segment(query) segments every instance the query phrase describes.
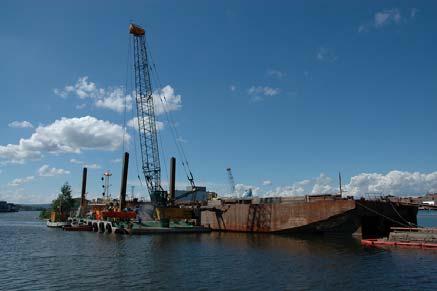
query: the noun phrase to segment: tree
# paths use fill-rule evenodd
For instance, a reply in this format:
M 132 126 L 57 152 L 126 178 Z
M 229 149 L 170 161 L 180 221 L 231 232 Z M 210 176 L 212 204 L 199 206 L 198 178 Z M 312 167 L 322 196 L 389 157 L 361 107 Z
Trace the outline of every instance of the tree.
M 63 186 L 61 188 L 61 192 L 56 199 L 52 201 L 52 210 L 58 212 L 66 213 L 68 214 L 73 209 L 74 205 L 74 201 L 72 197 L 72 192 L 71 187 L 68 182 L 65 182 Z

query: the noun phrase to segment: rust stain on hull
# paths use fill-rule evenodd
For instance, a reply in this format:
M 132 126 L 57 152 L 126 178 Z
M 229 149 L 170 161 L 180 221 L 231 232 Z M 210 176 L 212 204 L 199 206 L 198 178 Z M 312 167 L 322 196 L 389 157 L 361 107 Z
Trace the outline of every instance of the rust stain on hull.
M 317 200 L 306 202 L 306 201 L 291 203 L 259 203 L 261 204 L 244 203 L 224 204 L 210 211 L 203 211 L 201 219 L 203 225 L 208 225 L 214 230 L 249 232 L 282 232 L 303 227 L 329 219 L 343 214 L 355 208 L 355 202 L 352 200 Z

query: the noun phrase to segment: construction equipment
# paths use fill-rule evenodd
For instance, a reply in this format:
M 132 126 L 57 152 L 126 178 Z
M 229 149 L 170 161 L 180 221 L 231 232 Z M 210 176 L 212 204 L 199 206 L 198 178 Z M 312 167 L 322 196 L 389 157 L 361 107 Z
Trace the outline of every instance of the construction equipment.
M 240 194 L 236 193 L 236 186 L 234 178 L 232 172 L 231 168 L 227 168 L 228 177 L 231 193 L 230 193 L 232 197 L 235 193 L 236 196 L 240 196 Z M 245 190 L 242 196 L 244 198 L 249 198 L 253 196 L 252 189 L 253 188 L 250 188 Z
M 150 67 L 146 45 L 145 33 L 144 29 L 132 23 L 129 27 L 129 31 L 133 38 L 135 82 L 135 96 L 138 125 L 142 163 L 142 168 L 151 200 L 155 207 L 166 207 L 168 203 L 168 193 L 161 187 L 161 171 L 158 146 L 158 141 L 154 108 L 153 92 L 152 88 L 150 72 Z
M 232 173 L 231 168 L 227 168 L 226 170 L 228 174 L 228 178 L 230 186 L 231 195 L 235 193 L 235 183 Z

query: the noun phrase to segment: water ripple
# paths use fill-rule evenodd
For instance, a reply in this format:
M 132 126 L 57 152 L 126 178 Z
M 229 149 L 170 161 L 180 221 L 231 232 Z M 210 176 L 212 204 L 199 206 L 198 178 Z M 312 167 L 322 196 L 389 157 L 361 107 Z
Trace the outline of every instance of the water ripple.
M 72 233 L 45 228 L 44 223 L 35 219 L 37 213 L 22 213 L 0 217 L 0 285 L 2 290 L 96 290 L 105 289 L 124 290 L 141 289 L 166 290 L 189 289 L 202 290 L 217 289 L 222 290 L 263 289 L 286 290 L 343 289 L 384 290 L 392 288 L 408 290 L 437 290 L 437 282 L 433 274 L 437 274 L 437 251 L 395 249 L 385 250 L 363 248 L 356 239 L 332 237 L 291 237 L 287 236 L 228 233 L 141 236 L 133 237 L 91 233 Z

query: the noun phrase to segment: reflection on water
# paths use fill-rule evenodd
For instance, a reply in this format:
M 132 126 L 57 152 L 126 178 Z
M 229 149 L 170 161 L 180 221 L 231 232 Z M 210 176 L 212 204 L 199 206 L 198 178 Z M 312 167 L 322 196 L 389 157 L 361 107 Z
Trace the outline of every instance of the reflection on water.
M 350 289 L 354 288 L 375 289 L 401 288 L 406 289 L 437 289 L 437 282 L 433 279 L 437 271 L 437 251 L 394 249 L 386 250 L 362 248 L 358 239 L 351 237 L 319 236 L 294 236 L 259 234 L 229 233 L 155 235 L 143 236 L 121 236 L 104 234 L 67 232 L 46 228 L 43 222 L 36 219 L 38 212 L 21 212 L 0 215 L 0 240 L 1 244 L 0 289 L 44 289 L 67 290 L 75 289 L 90 290 L 109 288 L 118 289 L 217 289 L 293 289 Z M 437 222 L 437 215 L 433 218 L 428 218 L 430 223 Z

